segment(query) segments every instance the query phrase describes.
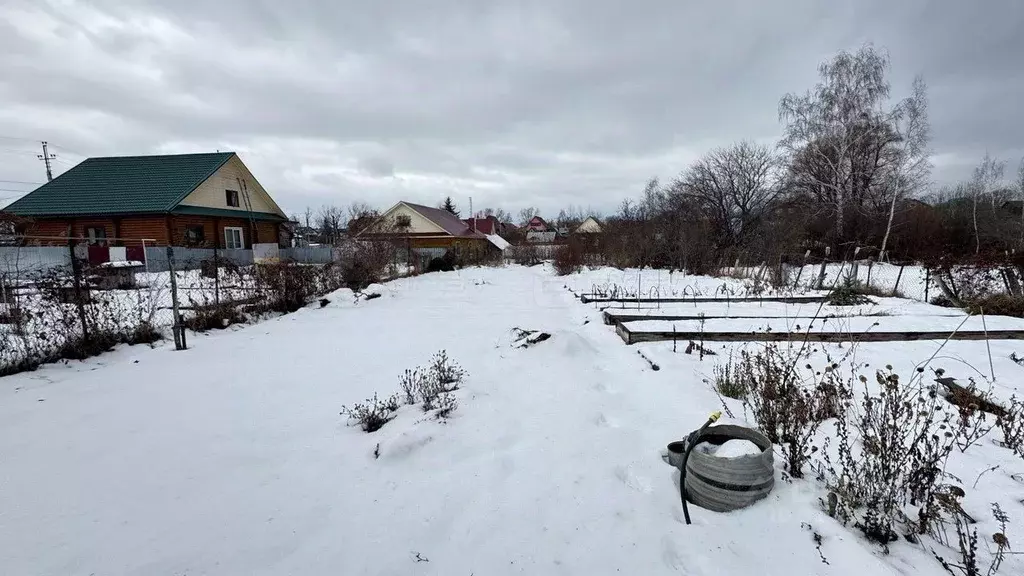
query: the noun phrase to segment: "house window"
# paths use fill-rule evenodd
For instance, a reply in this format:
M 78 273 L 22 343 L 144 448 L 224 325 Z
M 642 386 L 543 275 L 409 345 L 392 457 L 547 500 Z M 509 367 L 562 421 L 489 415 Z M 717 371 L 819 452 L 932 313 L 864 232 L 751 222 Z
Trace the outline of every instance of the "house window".
M 186 246 L 199 246 L 205 243 L 205 238 L 204 227 L 201 225 L 193 225 L 185 227 L 184 240 Z
M 227 206 L 234 207 L 239 207 L 239 195 L 238 191 L 234 190 L 225 190 L 226 200 Z
M 227 249 L 240 249 L 244 248 L 244 244 L 243 229 L 240 227 L 224 227 L 225 247 Z
M 88 240 L 88 245 L 105 245 L 106 235 L 105 228 L 101 227 L 87 227 L 85 230 L 85 235 Z

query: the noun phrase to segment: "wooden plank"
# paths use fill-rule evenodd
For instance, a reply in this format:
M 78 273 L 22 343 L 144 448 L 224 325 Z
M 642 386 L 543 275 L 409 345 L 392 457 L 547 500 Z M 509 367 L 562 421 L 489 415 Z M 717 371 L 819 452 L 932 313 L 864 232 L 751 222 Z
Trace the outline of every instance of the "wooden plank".
M 930 340 L 944 340 L 951 335 L 948 331 L 909 332 L 876 332 L 854 333 L 830 332 L 674 332 L 661 331 L 657 332 L 630 331 L 623 323 L 616 323 L 616 331 L 627 344 L 657 341 L 686 341 L 690 340 L 708 342 L 756 342 L 799 341 L 804 340 L 816 342 L 876 342 Z M 962 331 L 952 335 L 951 340 L 1024 340 L 1024 330 L 991 330 L 987 332 L 981 331 Z
M 766 315 L 738 315 L 734 316 L 712 315 L 653 315 L 619 314 L 605 310 L 603 316 L 605 325 L 613 325 L 617 323 L 625 323 L 643 321 L 684 321 L 748 319 L 758 320 L 763 319 L 805 319 L 809 320 L 820 319 L 845 319 L 865 317 L 893 317 L 889 315 L 882 315 L 874 316 L 870 314 L 859 314 L 839 316 L 829 313 L 822 314 L 817 316 L 800 315 L 796 316 Z M 928 317 L 949 317 L 962 318 L 965 314 L 935 314 Z
M 861 317 L 866 315 L 836 316 L 828 314 L 813 316 L 746 315 L 729 316 L 717 315 L 652 315 L 618 314 L 605 310 L 603 316 L 605 325 L 613 325 L 617 323 L 625 323 L 641 321 L 692 321 L 725 319 L 809 319 L 807 320 Z
M 790 296 L 762 297 L 726 298 L 714 297 L 701 297 L 643 298 L 605 298 L 584 294 L 579 296 L 582 303 L 620 303 L 631 304 L 686 303 L 727 303 L 731 304 L 776 302 L 785 303 L 821 303 L 827 296 Z
M 621 324 L 616 324 L 616 332 L 623 340 L 627 345 L 632 343 L 630 336 L 630 332 L 625 325 L 620 323 Z

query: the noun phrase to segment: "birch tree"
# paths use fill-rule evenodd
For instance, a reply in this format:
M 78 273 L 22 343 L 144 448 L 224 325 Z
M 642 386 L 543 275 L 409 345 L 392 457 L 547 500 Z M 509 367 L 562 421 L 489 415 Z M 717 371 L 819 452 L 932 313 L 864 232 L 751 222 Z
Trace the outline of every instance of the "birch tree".
M 1018 197 L 1021 203 L 1021 209 L 1020 234 L 1019 247 L 1024 250 L 1024 159 L 1023 157 L 1018 168 L 1017 179 L 1017 189 Z
M 987 152 L 982 161 L 974 170 L 971 183 L 972 197 L 972 219 L 976 245 L 975 254 L 980 253 L 980 232 L 978 224 L 978 210 L 979 202 L 984 198 L 991 198 L 993 211 L 996 204 L 995 193 L 1005 171 L 1005 162 L 992 158 Z
M 915 95 L 887 110 L 891 87 L 886 78 L 890 65 L 888 55 L 869 44 L 854 53 L 841 51 L 833 59 L 819 65 L 820 80 L 813 89 L 803 94 L 788 94 L 780 100 L 779 117 L 786 127 L 780 146 L 791 155 L 790 172 L 795 189 L 814 199 L 816 203 L 834 223 L 833 241 L 841 242 L 858 233 L 855 226 L 860 216 L 882 204 L 893 212 L 901 194 L 905 194 L 910 178 L 909 164 L 920 164 L 909 160 L 926 158 L 927 132 L 926 100 L 923 80 L 915 82 Z M 907 149 L 912 138 L 915 148 L 913 152 Z
M 928 146 L 930 135 L 930 126 L 927 113 L 928 105 L 926 85 L 922 77 L 918 76 L 914 79 L 912 95 L 899 104 L 892 114 L 892 119 L 896 125 L 901 142 L 898 161 L 894 167 L 890 179 L 890 201 L 887 224 L 880 249 L 880 256 L 885 258 L 898 202 L 927 185 L 931 169 Z

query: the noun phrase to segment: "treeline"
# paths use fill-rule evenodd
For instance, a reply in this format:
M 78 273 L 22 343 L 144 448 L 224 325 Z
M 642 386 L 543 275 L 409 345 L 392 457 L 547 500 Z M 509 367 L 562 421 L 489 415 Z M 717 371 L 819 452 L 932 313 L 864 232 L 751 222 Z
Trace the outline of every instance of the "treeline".
M 800 258 L 808 251 L 818 257 L 846 258 L 859 248 L 858 256 L 892 260 L 931 260 L 1001 254 L 1024 248 L 1024 221 L 1020 201 L 1024 196 L 1024 162 L 1012 183 L 1007 181 L 1006 163 L 986 156 L 968 181 L 935 189 L 930 182 L 928 102 L 924 79 L 915 78 L 909 97 L 893 102 L 887 77 L 890 65 L 887 55 L 868 45 L 854 53 L 842 52 L 819 66 L 820 81 L 808 92 L 788 94 L 780 99 L 779 118 L 785 129 L 778 143 L 741 142 L 711 151 L 686 168 L 672 182 L 649 181 L 638 199 L 624 200 L 616 212 L 605 220 L 601 244 L 585 247 L 602 253 L 613 266 L 661 266 L 705 270 L 741 259 L 745 262 Z

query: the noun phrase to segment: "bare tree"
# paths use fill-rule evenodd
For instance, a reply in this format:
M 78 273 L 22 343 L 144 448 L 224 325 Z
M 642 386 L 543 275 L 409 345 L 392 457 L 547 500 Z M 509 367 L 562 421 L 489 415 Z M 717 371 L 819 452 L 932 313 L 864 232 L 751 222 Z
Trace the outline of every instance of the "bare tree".
M 889 192 L 891 171 L 899 162 L 902 137 L 895 124 L 900 107 L 886 112 L 885 106 L 891 90 L 885 76 L 890 66 L 888 55 L 868 44 L 855 53 L 841 51 L 832 60 L 819 65 L 820 82 L 806 94 L 788 94 L 780 100 L 779 117 L 786 124 L 781 146 L 792 155 L 791 174 L 796 189 L 815 198 L 819 205 L 828 210 L 827 216 L 833 220 L 835 240 L 844 242 L 851 230 L 857 232 L 852 222 L 865 207 Z
M 377 211 L 372 206 L 365 202 L 359 201 L 354 201 L 347 208 L 349 221 L 370 215 L 376 215 Z
M 317 225 L 323 242 L 330 245 L 335 245 L 340 241 L 342 229 L 345 222 L 343 210 L 336 206 L 324 205 L 317 214 Z
M 507 223 L 512 221 L 512 215 L 503 209 L 499 208 L 493 211 L 494 216 L 500 223 Z
M 533 218 L 539 215 L 539 210 L 534 207 L 527 207 L 519 210 L 519 220 L 521 225 L 525 225 Z
M 380 217 L 380 213 L 365 202 L 357 202 L 352 203 L 348 208 L 348 229 L 350 237 L 356 235 L 373 223 Z
M 892 113 L 891 118 L 896 127 L 896 131 L 900 138 L 900 146 L 888 178 L 890 199 L 888 219 L 880 250 L 881 257 L 885 257 L 898 202 L 927 185 L 931 169 L 928 146 L 930 135 L 930 128 L 927 112 L 928 105 L 926 84 L 921 76 L 914 79 L 912 95 L 900 103 Z
M 1021 203 L 1020 239 L 1019 244 L 1020 248 L 1024 249 L 1024 159 L 1023 157 L 1018 168 L 1017 179 L 1017 189 L 1018 197 Z
M 311 207 L 307 206 L 304 213 L 304 223 L 306 228 L 311 228 L 313 220 L 313 211 Z
M 976 243 L 976 253 L 980 253 L 980 233 L 978 225 L 978 209 L 979 201 L 983 198 L 990 198 L 994 212 L 996 201 L 996 192 L 1005 170 L 1005 162 L 992 158 L 987 152 L 982 161 L 974 170 L 971 183 L 972 191 L 972 216 L 974 232 Z
M 783 164 L 781 159 L 770 147 L 744 141 L 725 148 L 715 149 L 698 160 L 682 174 L 672 187 L 673 193 L 682 194 L 696 205 L 718 233 L 720 242 L 729 246 L 739 246 L 750 228 L 759 222 L 783 190 Z

